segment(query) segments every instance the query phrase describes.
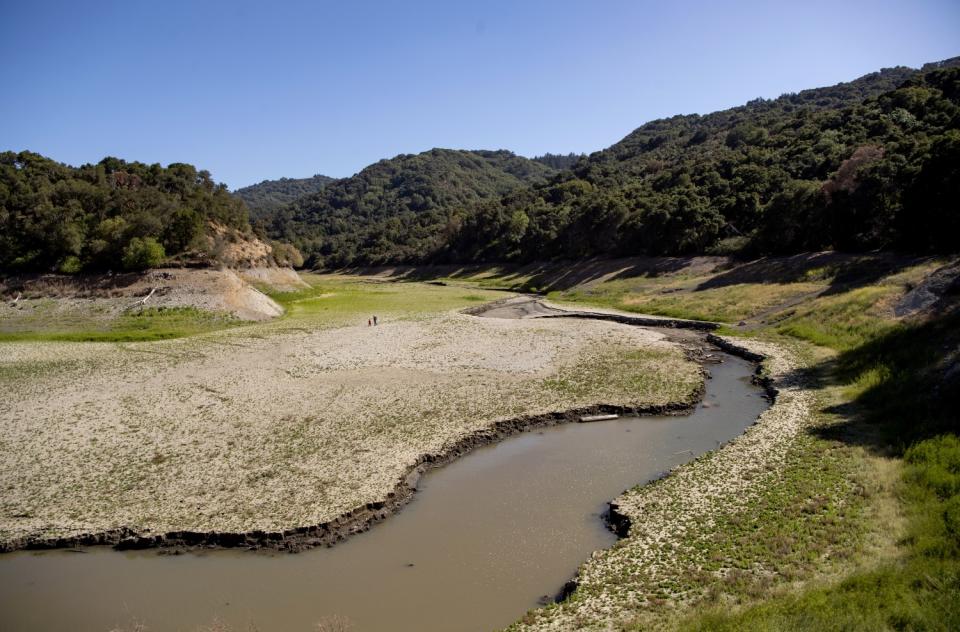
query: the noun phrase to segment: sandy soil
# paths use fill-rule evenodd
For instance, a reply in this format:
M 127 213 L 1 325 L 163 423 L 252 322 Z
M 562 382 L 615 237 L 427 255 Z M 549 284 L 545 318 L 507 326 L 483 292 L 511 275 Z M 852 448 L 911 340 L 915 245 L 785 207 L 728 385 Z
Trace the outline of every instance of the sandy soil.
M 466 434 L 506 418 L 605 403 L 620 405 L 656 405 L 689 400 L 701 385 L 700 369 L 657 332 L 602 321 L 483 319 L 455 312 L 381 324 L 320 330 L 279 330 L 267 324 L 166 342 L 125 344 L 7 343 L 0 361 L 0 546 L 19 546 L 29 541 L 130 527 L 142 535 L 172 531 L 271 531 L 326 522 L 362 504 L 382 500 L 421 454 L 440 451 Z M 622 392 L 592 372 L 639 348 L 644 354 L 632 365 L 643 379 L 633 382 L 633 392 Z M 568 391 L 555 385 L 578 384 Z
M 481 306 L 470 311 L 476 315 L 488 318 L 515 319 L 536 318 L 564 314 L 563 310 L 548 305 L 544 300 L 530 296 L 516 296 L 497 301 L 489 305 Z
M 310 287 L 292 268 L 269 266 L 260 266 L 244 269 L 239 271 L 241 278 L 250 283 L 269 286 L 277 291 L 294 291 Z

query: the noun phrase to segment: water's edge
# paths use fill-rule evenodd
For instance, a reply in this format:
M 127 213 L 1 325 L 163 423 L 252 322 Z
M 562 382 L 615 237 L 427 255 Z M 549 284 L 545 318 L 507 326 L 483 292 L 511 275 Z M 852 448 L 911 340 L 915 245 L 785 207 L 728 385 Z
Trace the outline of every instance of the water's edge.
M 174 531 L 162 534 L 146 535 L 125 527 L 94 533 L 52 538 L 20 538 L 0 545 L 0 553 L 22 550 L 43 550 L 105 545 L 121 550 L 176 547 L 180 549 L 203 548 L 232 548 L 265 549 L 296 552 L 319 546 L 330 546 L 354 534 L 363 532 L 401 509 L 414 495 L 419 477 L 429 469 L 443 466 L 480 447 L 496 443 L 506 438 L 532 429 L 579 421 L 581 415 L 610 414 L 645 416 L 658 415 L 683 415 L 691 412 L 703 396 L 702 385 L 692 401 L 636 407 L 602 404 L 556 412 L 522 416 L 499 421 L 466 435 L 440 452 L 422 454 L 400 479 L 385 500 L 369 503 L 345 513 L 330 521 L 281 531 L 216 532 Z
M 612 546 L 636 528 L 617 504 L 626 492 L 683 471 L 688 451 L 693 459 L 722 449 L 759 421 L 777 394 L 772 381 L 763 377 L 762 358 L 728 339 L 667 327 L 660 332 L 700 365 L 705 378 L 688 402 L 637 409 L 602 405 L 494 422 L 416 459 L 383 503 L 370 503 L 321 526 L 270 533 L 230 534 L 176 533 L 159 536 L 132 533 L 104 546 L 29 546 L 20 548 L 55 549 L 41 554 L 10 553 L 0 582 L 9 581 L 4 609 L 25 629 L 125 629 L 130 621 L 172 630 L 187 630 L 204 620 L 243 627 L 269 621 L 272 629 L 308 630 L 318 618 L 343 617 L 363 629 L 444 630 L 452 619 L 475 630 L 505 627 L 531 609 L 568 599 L 576 594 L 589 554 Z M 583 414 L 607 412 L 667 415 L 664 419 L 632 424 L 630 418 L 592 424 L 573 423 Z M 306 551 L 301 555 L 276 557 L 275 551 Z M 173 601 L 182 604 L 175 615 L 164 608 Z M 113 549 L 147 549 L 143 552 L 117 552 Z
M 282 531 L 208 532 L 183 530 L 157 534 L 148 534 L 126 527 L 73 536 L 42 538 L 29 536 L 0 543 L 0 554 L 20 550 L 44 550 L 110 545 L 119 550 L 158 548 L 179 550 L 223 548 L 296 552 L 323 546 L 331 546 L 355 534 L 364 532 L 400 510 L 413 498 L 420 476 L 430 469 L 441 467 L 480 447 L 499 442 L 508 437 L 534 429 L 579 421 L 580 416 L 602 414 L 647 416 L 656 415 L 682 415 L 691 413 L 702 399 L 706 385 L 702 383 L 690 401 L 638 407 L 604 404 L 533 415 L 526 415 L 499 421 L 466 435 L 439 452 L 422 454 L 405 472 L 384 499 L 357 507 L 327 522 L 290 528 Z M 662 321 L 601 313 L 571 311 L 565 314 L 547 317 L 600 319 L 647 327 L 657 321 L 662 328 L 713 329 L 714 323 L 700 323 L 691 327 L 691 321 Z M 705 337 L 697 336 L 698 342 L 706 343 L 756 364 L 758 373 L 762 356 L 709 333 Z M 629 519 L 618 512 L 615 501 L 611 501 L 603 517 L 610 529 L 621 538 L 629 533 Z M 776 394 L 770 383 L 756 378 L 772 402 Z M 557 599 L 567 597 L 577 586 L 574 580 L 566 584 Z M 703 364 L 703 357 L 690 353 L 690 359 Z

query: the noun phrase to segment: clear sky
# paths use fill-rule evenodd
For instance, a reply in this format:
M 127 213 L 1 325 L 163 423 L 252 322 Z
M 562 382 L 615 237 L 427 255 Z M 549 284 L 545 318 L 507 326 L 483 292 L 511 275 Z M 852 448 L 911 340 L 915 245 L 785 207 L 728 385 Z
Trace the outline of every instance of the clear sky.
M 647 120 L 679 113 L 704 113 L 787 92 L 849 80 L 882 67 L 911 66 L 960 55 L 960 0 L 759 2 L 555 0 L 396 2 L 108 0 L 95 1 L 0 0 L 0 150 L 29 149 L 70 164 L 94 163 L 107 155 L 147 162 L 191 162 L 235 188 L 269 178 L 353 174 L 377 159 L 436 147 L 509 149 L 523 155 L 595 151 L 613 143 Z

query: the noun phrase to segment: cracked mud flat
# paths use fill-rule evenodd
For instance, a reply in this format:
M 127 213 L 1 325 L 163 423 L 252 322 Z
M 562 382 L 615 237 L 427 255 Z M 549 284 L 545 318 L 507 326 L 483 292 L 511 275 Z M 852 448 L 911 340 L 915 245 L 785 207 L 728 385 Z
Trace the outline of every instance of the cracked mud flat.
M 424 455 L 443 455 L 475 433 L 489 433 L 499 421 L 593 407 L 600 402 L 616 407 L 650 409 L 695 401 L 702 385 L 699 367 L 657 332 L 596 321 L 479 319 L 456 312 L 409 320 L 317 331 L 286 331 L 280 335 L 266 326 L 166 342 L 123 344 L 12 343 L 4 345 L 0 373 L 4 404 L 0 419 L 0 547 L 9 550 L 35 545 L 71 545 L 93 534 L 110 543 L 127 537 L 152 538 L 173 532 L 282 534 L 340 519 L 359 507 L 377 514 Z

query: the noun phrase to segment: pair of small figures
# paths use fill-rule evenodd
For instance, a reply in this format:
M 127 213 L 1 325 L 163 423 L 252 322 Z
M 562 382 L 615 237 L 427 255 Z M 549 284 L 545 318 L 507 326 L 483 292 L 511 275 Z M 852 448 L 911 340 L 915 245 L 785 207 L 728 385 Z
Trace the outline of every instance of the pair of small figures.
M 375 314 L 372 318 L 373 319 L 368 319 L 368 326 L 374 326 L 378 325 L 378 318 Z

